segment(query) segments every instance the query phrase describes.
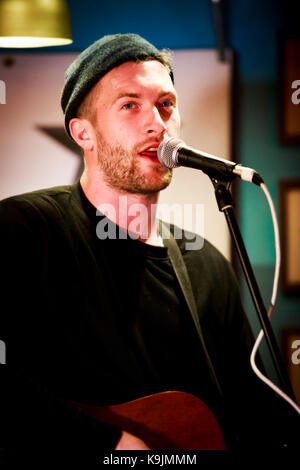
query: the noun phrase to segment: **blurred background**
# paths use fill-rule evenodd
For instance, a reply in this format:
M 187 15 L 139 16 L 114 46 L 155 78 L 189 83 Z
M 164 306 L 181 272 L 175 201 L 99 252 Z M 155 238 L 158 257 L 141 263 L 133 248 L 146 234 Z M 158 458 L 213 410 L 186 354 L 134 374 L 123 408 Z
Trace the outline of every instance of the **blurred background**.
M 225 95 L 218 100 L 210 100 L 206 105 L 216 121 L 208 121 L 211 136 L 218 140 L 218 134 L 225 128 L 225 143 L 220 155 L 256 169 L 264 179 L 274 201 L 280 220 L 283 258 L 281 283 L 272 320 L 273 329 L 287 365 L 298 399 L 300 395 L 300 345 L 300 121 L 300 94 L 296 90 L 300 86 L 299 9 L 294 2 L 279 0 L 225 0 L 221 1 L 201 0 L 153 0 L 149 2 L 141 0 L 114 1 L 88 0 L 84 2 L 68 0 L 72 40 L 72 44 L 32 49 L 0 48 L 0 80 L 6 84 L 6 99 L 4 103 L 3 87 L 0 107 L 0 136 L 1 160 L 9 159 L 13 137 L 17 140 L 21 152 L 23 143 L 13 129 L 26 103 L 26 112 L 30 112 L 30 102 L 15 102 L 9 118 L 10 74 L 17 57 L 39 56 L 40 63 L 53 69 L 69 63 L 82 50 L 105 34 L 133 32 L 139 34 L 160 48 L 169 48 L 175 52 L 175 86 L 177 72 L 180 77 L 180 90 L 185 90 L 185 66 L 178 58 L 183 51 L 204 51 L 214 54 L 216 67 L 229 67 L 226 77 Z M 237 216 L 246 247 L 267 308 L 272 292 L 275 256 L 272 221 L 264 195 L 258 187 L 245 182 L 235 182 L 233 190 Z M 220 244 L 219 249 L 232 261 L 240 282 L 243 303 L 255 334 L 259 329 L 257 316 L 227 232 L 227 246 Z M 70 152 L 76 152 L 58 130 L 64 120 L 54 113 L 51 120 L 44 102 L 39 101 L 39 123 L 53 122 L 46 132 L 60 142 L 62 152 L 71 160 Z M 2 169 L 2 197 L 18 192 Z M 187 143 L 212 153 L 218 150 L 213 143 L 204 145 L 191 139 Z M 267 350 L 263 344 L 262 349 L 265 363 L 270 375 L 277 381 Z M 21 87 L 30 87 L 22 59 L 18 60 L 20 65 L 18 77 L 23 76 Z M 203 78 L 200 65 L 191 71 L 200 90 Z M 35 86 L 42 81 L 42 68 L 34 70 Z M 210 210 L 221 220 L 212 192 Z M 200 131 L 206 124 L 200 109 L 199 121 L 193 124 Z M 58 80 L 57 90 L 64 79 L 53 72 L 52 81 Z M 220 115 L 221 101 L 225 107 L 221 125 L 217 120 Z M 214 241 L 214 232 L 219 232 L 212 222 L 210 239 Z M 53 184 L 64 184 L 57 176 L 54 170 Z M 80 164 L 78 169 L 67 176 L 71 181 L 80 171 Z M 22 163 L 11 160 L 15 172 Z M 25 152 L 35 152 L 28 141 Z M 190 124 L 186 117 L 184 124 L 188 132 Z M 36 179 L 41 175 L 36 166 Z M 58 63 L 61 54 L 62 65 Z

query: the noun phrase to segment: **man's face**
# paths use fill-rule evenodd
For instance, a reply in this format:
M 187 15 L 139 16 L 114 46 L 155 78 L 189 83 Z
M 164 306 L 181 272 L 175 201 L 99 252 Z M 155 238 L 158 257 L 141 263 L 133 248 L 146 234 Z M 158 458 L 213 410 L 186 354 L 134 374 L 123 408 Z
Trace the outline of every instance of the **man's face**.
M 169 185 L 172 175 L 172 171 L 163 166 L 157 158 L 157 147 L 165 136 L 179 136 L 180 119 L 177 104 L 177 95 L 167 70 L 160 62 L 152 60 L 139 63 L 127 62 L 107 73 L 96 86 L 99 87 L 95 104 L 96 108 L 95 117 L 93 124 L 96 134 L 96 141 L 99 167 L 107 184 L 116 189 L 132 193 L 149 194 L 157 192 Z

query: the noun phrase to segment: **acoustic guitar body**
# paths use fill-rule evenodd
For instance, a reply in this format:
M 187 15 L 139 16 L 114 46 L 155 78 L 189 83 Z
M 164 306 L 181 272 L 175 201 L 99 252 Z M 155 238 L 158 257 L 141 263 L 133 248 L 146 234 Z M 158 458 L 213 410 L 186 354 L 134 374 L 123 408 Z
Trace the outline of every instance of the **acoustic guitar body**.
M 144 397 L 122 404 L 110 406 L 95 406 L 70 402 L 71 406 L 79 407 L 87 414 L 100 421 L 115 425 L 141 438 L 152 450 L 170 450 L 174 449 L 193 450 L 225 450 L 226 446 L 218 423 L 214 415 L 204 402 L 195 396 L 186 392 L 168 391 Z

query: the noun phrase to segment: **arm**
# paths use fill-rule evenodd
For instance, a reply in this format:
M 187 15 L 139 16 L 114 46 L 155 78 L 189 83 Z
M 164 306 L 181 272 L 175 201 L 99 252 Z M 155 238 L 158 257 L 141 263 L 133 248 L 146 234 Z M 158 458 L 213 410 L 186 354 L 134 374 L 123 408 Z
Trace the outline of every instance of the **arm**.
M 203 249 L 196 253 L 196 257 L 187 252 L 188 264 L 199 307 L 200 320 L 207 347 L 222 389 L 224 397 L 219 406 L 217 400 L 212 400 L 212 406 L 216 403 L 219 418 L 223 423 L 227 447 L 253 449 L 266 448 L 279 449 L 287 434 L 292 433 L 292 425 L 287 424 L 288 412 L 286 404 L 265 384 L 257 378 L 250 365 L 250 356 L 254 341 L 248 319 L 243 310 L 237 281 L 230 263 L 209 243 L 205 242 Z M 263 370 L 262 362 L 258 360 L 259 369 Z M 202 277 L 196 275 L 200 272 Z
M 36 345 L 43 339 L 40 327 L 43 323 L 43 306 L 47 299 L 42 299 L 39 290 L 43 252 L 38 231 L 32 228 L 33 224 L 24 216 L 24 207 L 18 208 L 11 204 L 0 204 L 1 293 L 0 339 L 6 343 L 6 364 L 0 364 L 0 446 L 11 450 L 15 453 L 24 448 L 30 449 L 34 452 L 39 448 L 48 453 L 64 452 L 71 455 L 96 455 L 99 449 L 114 449 L 120 437 L 121 429 L 97 421 L 87 416 L 79 409 L 71 409 L 62 405 L 43 378 L 42 360 L 36 362 L 41 364 L 38 369 L 34 361 L 39 358 L 39 351 Z

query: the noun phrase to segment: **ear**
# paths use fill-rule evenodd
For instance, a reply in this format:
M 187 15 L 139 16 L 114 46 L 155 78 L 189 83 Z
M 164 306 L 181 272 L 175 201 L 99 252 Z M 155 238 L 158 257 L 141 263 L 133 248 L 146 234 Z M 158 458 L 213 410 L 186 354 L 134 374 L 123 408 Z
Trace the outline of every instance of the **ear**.
M 85 119 L 79 118 L 74 118 L 70 120 L 69 125 L 70 133 L 72 137 L 79 146 L 85 151 L 92 151 L 94 148 L 93 134 L 92 127 L 89 121 Z

